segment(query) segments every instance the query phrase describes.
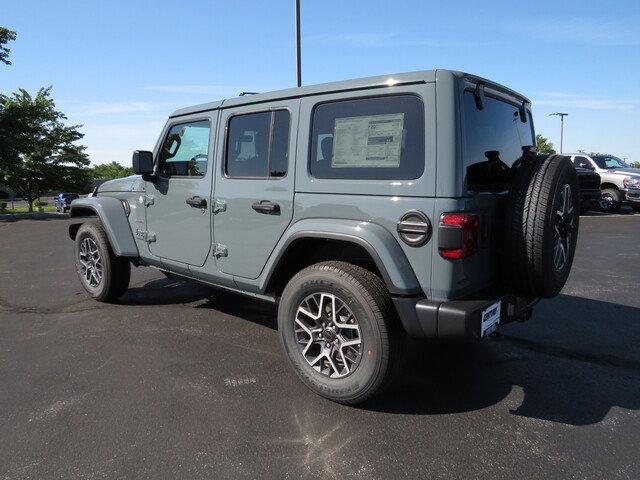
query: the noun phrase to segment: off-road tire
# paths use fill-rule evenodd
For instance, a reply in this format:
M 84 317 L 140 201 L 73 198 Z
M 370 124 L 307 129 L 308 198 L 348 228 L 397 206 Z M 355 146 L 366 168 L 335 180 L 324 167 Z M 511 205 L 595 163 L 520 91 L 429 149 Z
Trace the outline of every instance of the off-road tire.
M 81 283 L 86 292 L 94 299 L 103 302 L 111 302 L 122 296 L 128 288 L 130 279 L 131 267 L 130 261 L 124 257 L 117 257 L 113 251 L 103 226 L 99 221 L 90 221 L 82 224 L 78 230 L 75 240 L 75 259 L 76 269 Z M 80 258 L 81 243 L 87 238 L 92 239 L 97 246 L 101 260 L 102 270 L 102 277 L 99 283 L 94 286 L 89 284 L 83 276 Z
M 601 197 L 598 201 L 598 208 L 601 212 L 606 213 L 615 213 L 619 211 L 621 207 L 622 203 L 621 193 L 616 189 L 603 189 L 601 192 Z M 604 201 L 605 198 L 612 199 L 609 201 Z
M 539 154 L 526 160 L 515 170 L 508 197 L 506 221 L 504 267 L 506 285 L 512 292 L 532 298 L 536 297 L 549 298 L 557 295 L 564 285 L 570 272 L 577 240 L 580 206 L 577 174 L 568 157 L 557 155 L 544 156 Z M 568 197 L 567 211 L 572 212 L 565 216 L 571 223 L 570 233 L 566 237 L 565 256 L 560 268 L 556 268 L 555 249 L 560 217 L 558 213 L 564 194 Z M 565 233 L 568 227 L 563 220 L 560 230 Z M 565 186 L 569 186 L 570 192 L 565 190 Z
M 285 351 L 294 369 L 305 385 L 318 394 L 334 401 L 345 404 L 354 404 L 363 402 L 382 392 L 390 383 L 399 364 L 404 336 L 396 311 L 384 282 L 375 274 L 361 267 L 342 261 L 324 261 L 305 268 L 290 279 L 281 296 L 278 313 L 278 328 Z M 362 345 L 359 364 L 350 374 L 341 378 L 330 378 L 312 368 L 301 352 L 294 331 L 296 313 L 301 302 L 310 295 L 321 292 L 334 295 L 342 300 L 354 314 L 360 327 Z

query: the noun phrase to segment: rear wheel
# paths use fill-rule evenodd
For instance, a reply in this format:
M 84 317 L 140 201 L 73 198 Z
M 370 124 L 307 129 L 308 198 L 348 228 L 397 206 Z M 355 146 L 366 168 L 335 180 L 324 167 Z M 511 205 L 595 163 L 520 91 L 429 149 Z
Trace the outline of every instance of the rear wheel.
M 129 285 L 131 264 L 127 258 L 115 256 L 109 242 L 103 226 L 97 222 L 86 222 L 81 225 L 77 233 L 75 241 L 75 260 L 77 273 L 84 289 L 96 300 L 106 302 L 117 299 L 125 293 Z
M 307 386 L 316 393 L 337 402 L 348 404 L 363 402 L 380 392 L 389 382 L 392 376 L 391 372 L 399 360 L 402 335 L 388 291 L 380 278 L 368 270 L 345 262 L 329 261 L 309 266 L 294 276 L 287 285 L 281 297 L 278 314 L 278 326 L 285 350 L 296 372 Z
M 600 198 L 598 202 L 598 206 L 600 210 L 605 213 L 615 213 L 620 210 L 622 202 L 621 201 L 621 194 L 618 190 L 614 189 L 602 189 Z

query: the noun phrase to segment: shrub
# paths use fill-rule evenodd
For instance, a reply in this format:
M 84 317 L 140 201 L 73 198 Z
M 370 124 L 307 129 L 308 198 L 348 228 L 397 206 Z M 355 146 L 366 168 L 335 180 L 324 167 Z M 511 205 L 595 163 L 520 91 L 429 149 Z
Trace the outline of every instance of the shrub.
M 0 202 L 0 211 L 5 211 L 7 206 L 7 202 Z

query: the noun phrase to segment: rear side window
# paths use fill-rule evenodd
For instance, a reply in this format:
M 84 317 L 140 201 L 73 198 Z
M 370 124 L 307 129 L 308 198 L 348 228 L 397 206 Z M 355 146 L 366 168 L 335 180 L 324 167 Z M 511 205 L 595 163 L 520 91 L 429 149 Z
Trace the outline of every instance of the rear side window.
M 258 178 L 281 177 L 286 176 L 288 170 L 290 118 L 289 110 L 276 110 L 232 116 L 229 121 L 225 165 L 225 172 L 228 177 L 235 178 Z
M 420 177 L 424 170 L 424 109 L 422 101 L 418 97 L 411 95 L 392 96 L 333 102 L 318 105 L 314 110 L 312 122 L 312 134 L 309 169 L 312 176 L 319 178 L 348 179 L 415 179 Z
M 522 147 L 535 145 L 533 135 L 533 128 L 530 114 L 527 112 L 527 122 L 520 121 L 519 107 L 485 94 L 482 111 L 477 108 L 472 92 L 465 92 L 463 97 L 464 131 L 464 161 L 466 168 L 466 184 L 468 189 L 504 189 L 510 177 L 510 169 L 516 160 L 522 156 Z

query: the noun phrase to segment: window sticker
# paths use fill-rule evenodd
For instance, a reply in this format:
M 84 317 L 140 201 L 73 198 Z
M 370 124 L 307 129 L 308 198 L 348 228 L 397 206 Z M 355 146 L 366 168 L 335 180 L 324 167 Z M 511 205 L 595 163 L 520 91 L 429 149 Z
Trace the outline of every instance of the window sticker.
M 404 117 L 404 113 L 365 116 L 336 118 L 334 129 L 333 154 L 331 164 L 332 168 L 399 168 L 401 151 Z

